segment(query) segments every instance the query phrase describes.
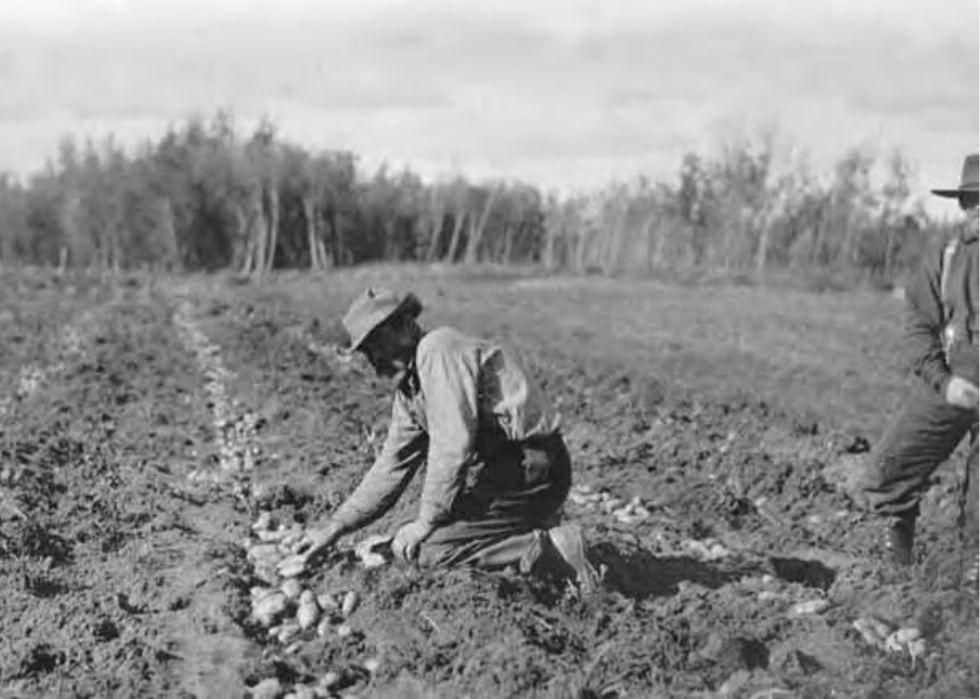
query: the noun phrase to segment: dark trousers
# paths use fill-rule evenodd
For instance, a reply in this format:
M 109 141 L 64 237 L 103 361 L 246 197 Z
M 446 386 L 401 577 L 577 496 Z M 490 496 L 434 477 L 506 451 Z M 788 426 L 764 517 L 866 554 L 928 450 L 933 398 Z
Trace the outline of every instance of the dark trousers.
M 556 526 L 571 485 L 571 468 L 569 455 L 563 440 L 558 434 L 524 443 L 516 443 L 498 439 L 489 439 L 478 448 L 480 462 L 470 468 L 470 483 L 454 508 L 452 521 L 434 532 L 420 547 L 419 565 L 428 566 L 472 565 L 492 569 L 515 565 L 526 570 L 541 553 L 544 546 L 543 536 L 547 529 Z
M 920 499 L 932 474 L 952 453 L 963 438 L 972 431 L 971 450 L 976 451 L 977 411 L 959 408 L 946 403 L 943 397 L 925 387 L 917 387 L 909 398 L 901 411 L 887 429 L 862 475 L 860 489 L 872 511 L 880 515 L 913 518 L 918 516 Z M 972 453 L 970 459 L 961 497 L 961 508 L 966 505 L 976 530 L 977 496 L 976 454 Z

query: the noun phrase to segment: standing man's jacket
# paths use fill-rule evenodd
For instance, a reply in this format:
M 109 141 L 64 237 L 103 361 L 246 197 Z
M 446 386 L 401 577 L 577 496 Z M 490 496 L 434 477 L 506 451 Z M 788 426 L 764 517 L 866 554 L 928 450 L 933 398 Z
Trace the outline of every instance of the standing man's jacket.
M 963 377 L 976 385 L 978 381 L 978 243 L 976 226 L 970 225 L 962 230 L 916 277 L 908 292 L 908 310 L 906 324 L 906 346 L 911 370 L 941 395 L 952 375 Z

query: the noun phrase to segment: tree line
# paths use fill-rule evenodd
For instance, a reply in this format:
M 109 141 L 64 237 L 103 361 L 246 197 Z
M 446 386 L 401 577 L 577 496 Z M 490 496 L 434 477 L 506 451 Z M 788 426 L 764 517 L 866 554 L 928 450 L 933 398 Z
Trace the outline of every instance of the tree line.
M 888 281 L 912 268 L 941 228 L 912 199 L 909 162 L 898 152 L 889 156 L 882 184 L 874 183 L 875 156 L 858 146 L 841 156 L 832 172 L 820 177 L 803 163 L 777 168 L 773 137 L 757 136 L 728 143 L 714 154 L 685 154 L 674 181 L 656 183 L 642 177 L 585 194 L 562 196 L 513 180 L 472 182 L 462 177 L 429 183 L 408 169 L 396 171 L 384 166 L 367 176 L 359 171 L 355 153 L 331 150 L 313 152 L 281 138 L 272 122 L 263 122 L 245 136 L 238 133 L 230 113 L 220 112 L 210 118 L 193 117 L 128 154 L 109 137 L 99 144 L 64 139 L 47 167 L 22 181 L 0 176 L 0 267 L 43 265 L 111 271 L 148 268 L 178 272 L 227 268 L 258 276 L 274 268 L 326 269 L 372 261 L 527 264 L 575 272 L 650 274 L 681 269 L 758 275 L 776 269 L 847 272 Z

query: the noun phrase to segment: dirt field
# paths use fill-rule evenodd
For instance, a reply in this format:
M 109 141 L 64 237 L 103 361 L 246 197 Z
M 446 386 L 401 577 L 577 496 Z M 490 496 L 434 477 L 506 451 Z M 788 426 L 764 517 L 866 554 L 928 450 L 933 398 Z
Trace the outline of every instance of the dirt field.
M 220 277 L 106 282 L 34 274 L 0 278 L 0 697 L 334 696 L 339 697 L 975 697 L 978 693 L 977 590 L 961 580 L 977 553 L 958 543 L 956 494 L 964 453 L 941 470 L 925 501 L 915 569 L 900 573 L 878 563 L 880 529 L 837 488 L 878 435 L 906 387 L 896 352 L 901 306 L 890 296 L 858 293 L 820 295 L 739 287 L 686 287 L 620 280 L 528 278 L 516 275 L 374 268 L 315 278 L 284 274 L 257 285 Z M 519 576 L 462 570 L 438 574 L 387 566 L 366 569 L 351 549 L 367 534 L 385 531 L 414 512 L 414 488 L 388 517 L 344 542 L 322 567 L 301 573 L 299 586 L 318 594 L 323 619 L 304 630 L 278 624 L 271 635 L 251 611 L 280 580 L 269 570 L 277 539 L 324 517 L 353 488 L 384 435 L 391 387 L 329 351 L 339 314 L 368 282 L 415 289 L 427 306 L 421 320 L 495 337 L 520 354 L 559 408 L 574 462 L 576 488 L 565 515 L 584 526 L 605 573 L 605 590 L 588 599 Z M 914 627 L 924 642 L 907 644 L 891 632 Z M 351 590 L 360 594 L 355 609 L 335 610 Z M 266 512 L 274 528 L 252 528 Z

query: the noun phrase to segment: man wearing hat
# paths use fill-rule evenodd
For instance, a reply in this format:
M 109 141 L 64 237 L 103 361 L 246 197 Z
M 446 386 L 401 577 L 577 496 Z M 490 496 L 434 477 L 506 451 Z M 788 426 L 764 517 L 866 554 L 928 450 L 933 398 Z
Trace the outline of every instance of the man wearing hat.
M 581 530 L 575 525 L 556 526 L 571 483 L 570 460 L 555 416 L 539 391 L 513 357 L 499 345 L 444 327 L 425 332 L 415 320 L 423 308 L 414 293 L 401 298 L 390 290 L 369 288 L 354 301 L 342 321 L 351 339 L 347 351 L 363 353 L 378 375 L 394 379 L 396 386 L 389 430 L 381 452 L 356 489 L 323 526 L 310 530 L 295 550 L 309 559 L 328 549 L 342 536 L 375 521 L 392 507 L 422 464 L 426 464 L 420 503 L 415 519 L 399 528 L 390 545 L 397 558 L 427 566 L 475 565 L 486 568 L 518 567 L 521 571 L 575 580 L 584 590 L 596 586 L 596 574 L 587 560 Z
M 959 188 L 932 190 L 935 195 L 956 199 L 966 217 L 960 230 L 939 254 L 928 259 L 907 290 L 905 345 L 911 367 L 920 380 L 903 408 L 883 436 L 863 475 L 860 488 L 872 511 L 889 519 L 888 544 L 893 562 L 907 566 L 914 562 L 913 545 L 920 500 L 932 473 L 944 462 L 968 433 L 972 436 L 970 464 L 961 495 L 960 525 L 969 516 L 974 543 L 977 533 L 976 435 L 978 414 L 978 230 L 978 154 L 965 158 Z

